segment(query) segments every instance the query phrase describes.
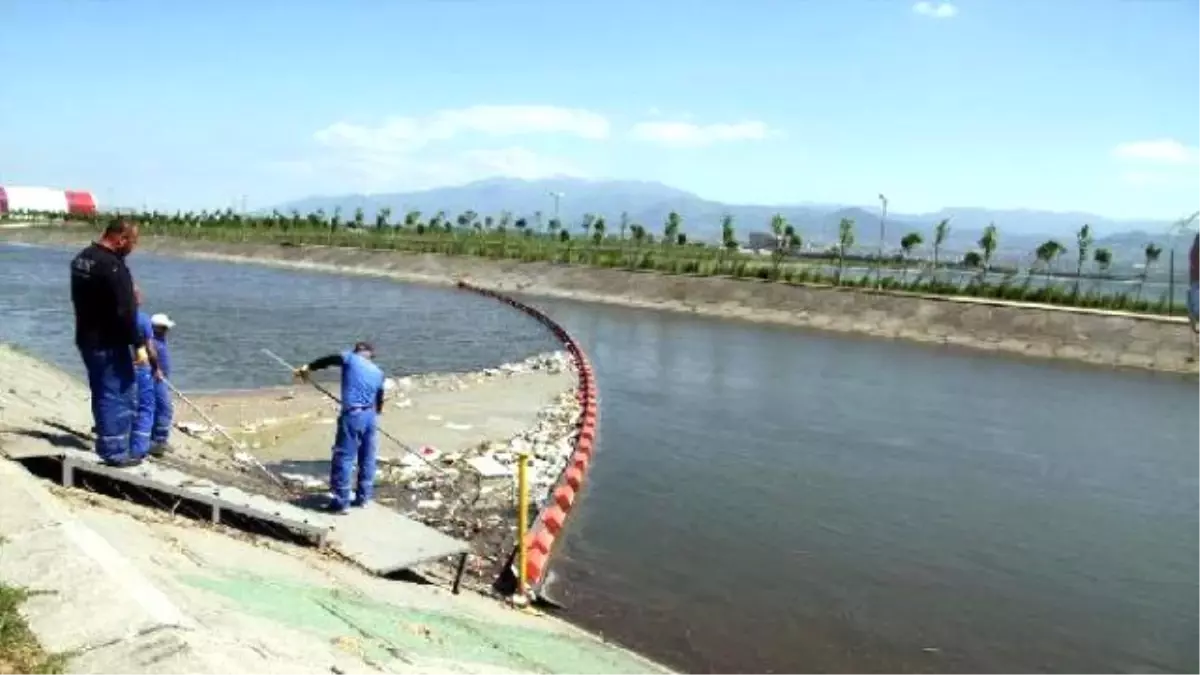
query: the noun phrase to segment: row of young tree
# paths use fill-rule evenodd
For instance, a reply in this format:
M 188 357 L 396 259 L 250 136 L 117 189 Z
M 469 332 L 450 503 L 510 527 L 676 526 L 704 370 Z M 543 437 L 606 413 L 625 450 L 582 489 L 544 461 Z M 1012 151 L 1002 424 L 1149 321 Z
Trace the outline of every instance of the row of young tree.
M 624 214 L 613 228 L 602 215 L 585 215 L 577 225 L 578 234 L 557 218 L 544 219 L 539 211 L 531 219 L 504 212 L 495 217 L 469 210 L 452 217 L 443 210 L 428 217 L 414 209 L 395 222 L 391 209 L 381 208 L 370 221 L 361 207 L 346 219 L 340 210 L 259 214 L 244 214 L 229 210 L 167 213 L 156 211 L 118 214 L 140 223 L 150 234 L 221 240 L 356 246 L 422 252 L 586 264 L 673 273 L 733 276 L 794 283 L 816 283 L 943 294 L 961 294 L 1017 300 L 1162 313 L 1173 311 L 1172 297 L 1142 298 L 1146 278 L 1163 251 L 1154 243 L 1146 244 L 1140 282 L 1132 293 L 1103 293 L 1094 281 L 1107 278 L 1114 259 L 1110 249 L 1095 246 L 1090 225 L 1083 225 L 1076 235 L 1073 282 L 1060 287 L 1049 280 L 1066 275 L 1056 265 L 1070 250 L 1055 238 L 1038 245 L 1022 275 L 1016 268 L 994 264 L 1001 237 L 994 223 L 985 228 L 975 248 L 951 260 L 942 260 L 952 223 L 947 219 L 934 224 L 928 237 L 914 230 L 900 236 L 898 252 L 890 256 L 856 253 L 856 222 L 850 218 L 840 220 L 836 243 L 826 251 L 805 250 L 800 230 L 777 213 L 768 224 L 766 257 L 750 252 L 738 237 L 733 216 L 722 218 L 720 244 L 689 241 L 679 213 L 668 213 L 657 236 Z M 38 221 L 81 220 L 98 223 L 117 214 L 70 215 L 41 213 L 13 214 Z M 847 268 L 867 270 L 856 277 L 848 274 Z M 1093 279 L 1092 288 L 1084 288 L 1083 279 Z M 1043 281 L 1034 286 L 1035 274 Z

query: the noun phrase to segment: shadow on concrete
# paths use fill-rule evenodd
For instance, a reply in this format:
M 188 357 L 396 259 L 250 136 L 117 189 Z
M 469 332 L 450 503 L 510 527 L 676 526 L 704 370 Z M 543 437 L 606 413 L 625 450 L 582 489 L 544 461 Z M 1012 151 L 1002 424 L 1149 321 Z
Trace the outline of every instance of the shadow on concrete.
M 59 448 L 67 448 L 90 451 L 93 445 L 90 438 L 84 439 L 72 432 L 64 433 L 56 433 L 39 429 L 18 428 L 6 432 L 11 434 L 24 436 L 43 441 Z

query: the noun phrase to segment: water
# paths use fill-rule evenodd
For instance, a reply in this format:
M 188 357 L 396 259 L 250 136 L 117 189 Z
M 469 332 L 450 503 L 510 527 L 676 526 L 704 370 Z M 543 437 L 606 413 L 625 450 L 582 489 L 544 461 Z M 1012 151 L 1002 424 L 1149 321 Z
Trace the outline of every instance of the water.
M 302 362 L 351 347 L 356 340 L 369 339 L 378 351 L 377 359 L 388 372 L 407 373 L 478 370 L 560 347 L 552 337 L 532 327 L 528 319 L 491 300 L 446 288 L 401 285 L 382 279 L 320 276 L 273 268 L 165 258 L 137 252 L 129 264 L 145 296 L 147 312 L 167 312 L 178 325 L 171 335 L 174 383 L 186 390 L 245 388 L 288 383 L 290 374 L 259 351 L 266 347 L 288 360 Z M 0 245 L 0 340 L 26 344 L 36 353 L 75 372 L 82 372 L 74 341 L 67 269 L 73 249 Z
M 578 620 L 688 669 L 728 672 L 930 671 L 1193 672 L 1197 669 L 1197 386 L 1184 378 L 985 356 L 917 345 L 767 328 L 672 314 L 538 301 L 586 346 L 596 365 L 602 403 L 600 444 L 588 492 L 560 552 L 557 589 Z
M 680 668 L 697 671 L 994 671 L 1197 671 L 1198 392 L 1194 379 L 978 355 L 930 347 L 599 306 L 532 300 L 564 323 L 587 347 L 597 369 L 603 405 L 599 453 L 555 566 L 555 592 L 569 603 L 573 619 Z M 279 372 L 256 353 L 260 343 L 274 344 L 289 359 L 322 352 L 370 331 L 393 363 L 413 371 L 478 367 L 550 348 L 545 332 L 511 309 L 466 294 L 357 279 L 212 263 L 157 259 L 137 254 L 134 268 L 154 307 L 166 309 L 181 322 L 178 338 L 189 386 L 212 388 L 280 383 Z M 75 368 L 65 304 L 65 251 L 0 247 L 0 339 L 15 340 Z M 339 322 L 358 315 L 338 308 L 344 298 L 371 299 L 370 322 L 360 327 Z

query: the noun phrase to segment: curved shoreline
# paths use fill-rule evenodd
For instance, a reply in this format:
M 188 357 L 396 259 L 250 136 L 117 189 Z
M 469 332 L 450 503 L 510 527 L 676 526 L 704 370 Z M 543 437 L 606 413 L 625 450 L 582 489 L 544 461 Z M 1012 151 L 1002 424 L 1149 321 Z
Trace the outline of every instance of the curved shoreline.
M 545 580 L 555 542 L 563 530 L 577 498 L 583 487 L 587 472 L 590 467 L 596 441 L 599 409 L 597 396 L 598 390 L 591 365 L 585 353 L 572 336 L 559 324 L 540 310 L 506 295 L 461 280 L 456 283 L 458 288 L 496 299 L 518 309 L 541 323 L 551 331 L 572 357 L 578 381 L 577 394 L 580 405 L 580 413 L 576 422 L 577 428 L 572 440 L 573 448 L 549 493 L 540 500 L 540 508 L 524 539 L 524 545 L 527 551 L 525 562 L 525 579 L 531 589 L 540 589 Z M 516 582 L 513 561 L 519 553 L 515 549 L 494 585 L 496 589 L 506 594 L 522 591 Z
M 1048 306 L 987 299 L 934 296 L 856 289 L 769 283 L 755 280 L 659 274 L 546 263 L 532 263 L 375 250 L 245 244 L 146 237 L 142 249 L 164 255 L 216 261 L 257 264 L 310 271 L 383 277 L 409 282 L 448 286 L 465 277 L 480 287 L 535 296 L 677 312 L 970 348 L 975 350 L 1120 367 L 1193 374 L 1197 372 L 1193 337 L 1185 319 L 1090 309 Z M 3 231 L 0 240 L 52 244 L 77 244 L 90 239 L 87 230 L 24 229 Z

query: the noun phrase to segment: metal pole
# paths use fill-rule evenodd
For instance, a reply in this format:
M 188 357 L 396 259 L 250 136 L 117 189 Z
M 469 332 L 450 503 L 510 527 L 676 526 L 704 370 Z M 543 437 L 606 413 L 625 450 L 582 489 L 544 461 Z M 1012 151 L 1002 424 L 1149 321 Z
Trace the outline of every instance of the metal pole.
M 287 486 L 256 458 L 244 451 L 245 445 L 235 439 L 213 420 L 204 413 L 200 407 L 181 392 L 168 380 L 164 377 L 163 381 L 171 391 L 195 412 L 218 433 L 226 438 L 235 449 L 242 450 L 245 455 L 250 458 L 253 464 L 278 485 L 286 490 Z
M 885 236 L 885 226 L 887 211 L 888 200 L 883 194 L 879 194 L 879 199 L 881 203 L 880 231 L 877 255 L 876 286 L 881 286 L 881 279 L 883 260 L 883 252 Z
M 1175 286 L 1175 259 L 1174 236 L 1172 236 L 1169 260 L 1168 299 L 1168 304 L 1166 313 L 1173 316 L 1174 310 Z
M 525 597 L 527 584 L 527 559 L 526 536 L 528 529 L 528 484 L 527 467 L 528 455 L 522 452 L 518 457 L 518 545 L 518 571 L 517 575 L 518 581 L 517 594 Z

